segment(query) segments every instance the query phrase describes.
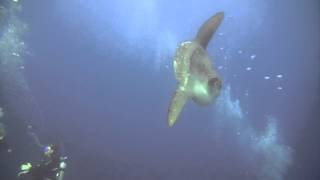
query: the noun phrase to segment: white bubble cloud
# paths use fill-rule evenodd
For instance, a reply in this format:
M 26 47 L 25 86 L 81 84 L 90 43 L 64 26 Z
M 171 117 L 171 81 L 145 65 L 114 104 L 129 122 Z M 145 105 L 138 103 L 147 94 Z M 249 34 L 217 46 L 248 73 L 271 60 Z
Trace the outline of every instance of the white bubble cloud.
M 283 144 L 279 142 L 279 138 L 281 134 L 278 127 L 276 118 L 272 117 L 267 117 L 267 124 L 265 130 L 261 133 L 249 122 L 253 121 L 246 121 L 246 116 L 243 112 L 238 99 L 234 98 L 233 100 L 231 97 L 231 88 L 228 84 L 225 89 L 222 91 L 221 95 L 217 101 L 216 107 L 219 113 L 219 116 L 225 116 L 224 121 L 219 121 L 219 127 L 223 127 L 223 124 L 228 124 L 234 127 L 235 132 L 230 133 L 236 135 L 238 139 L 237 140 L 240 144 L 240 146 L 246 147 L 244 152 L 242 150 L 243 155 L 250 157 L 257 157 L 250 160 L 254 167 L 258 168 L 256 172 L 259 179 L 264 180 L 270 179 L 275 180 L 283 180 L 286 172 L 289 167 L 292 163 L 292 150 L 290 147 Z
M 269 117 L 269 121 L 265 130 L 265 133 L 260 137 L 255 145 L 255 151 L 263 156 L 263 164 L 260 170 L 258 176 L 259 174 L 260 179 L 264 179 L 283 180 L 283 176 L 284 176 L 289 166 L 292 162 L 292 151 L 290 147 L 283 145 L 278 142 L 278 132 L 277 125 L 274 118 Z
M 222 90 L 222 92 L 218 100 L 217 101 L 217 108 L 220 113 L 225 114 L 230 118 L 234 118 L 241 119 L 243 118 L 243 114 L 242 110 L 240 106 L 240 103 L 238 99 L 233 100 L 231 96 L 231 90 L 230 86 L 226 86 L 226 88 Z

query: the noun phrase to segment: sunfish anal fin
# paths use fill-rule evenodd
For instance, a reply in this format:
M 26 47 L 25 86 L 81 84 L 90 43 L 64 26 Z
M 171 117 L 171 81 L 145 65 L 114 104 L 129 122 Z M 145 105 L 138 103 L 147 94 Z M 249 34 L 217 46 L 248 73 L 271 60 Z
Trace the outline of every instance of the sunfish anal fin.
M 169 106 L 168 113 L 168 126 L 171 127 L 174 125 L 184 107 L 189 97 L 185 91 L 184 87 L 180 86 L 179 85 L 175 92 L 174 96 L 172 97 L 171 102 Z

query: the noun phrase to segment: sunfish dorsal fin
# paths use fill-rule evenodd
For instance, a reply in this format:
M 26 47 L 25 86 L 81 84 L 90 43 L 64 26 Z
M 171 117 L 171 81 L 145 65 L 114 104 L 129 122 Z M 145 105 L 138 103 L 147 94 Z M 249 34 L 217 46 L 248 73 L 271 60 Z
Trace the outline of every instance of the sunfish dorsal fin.
M 202 25 L 197 34 L 195 41 L 196 41 L 205 49 L 206 49 L 209 42 L 211 38 L 217 29 L 224 17 L 224 12 L 221 12 L 217 13 L 209 19 Z
M 172 96 L 171 102 L 169 106 L 168 113 L 168 126 L 171 127 L 174 125 L 184 107 L 189 97 L 185 91 L 182 86 L 178 86 L 173 97 Z

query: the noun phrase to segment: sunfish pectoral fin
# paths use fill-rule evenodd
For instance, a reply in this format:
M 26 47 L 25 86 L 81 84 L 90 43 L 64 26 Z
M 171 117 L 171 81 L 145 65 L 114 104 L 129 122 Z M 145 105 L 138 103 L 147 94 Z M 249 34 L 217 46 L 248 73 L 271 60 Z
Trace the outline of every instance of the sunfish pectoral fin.
M 224 17 L 224 12 L 220 12 L 218 13 L 217 13 L 205 22 L 201 27 L 198 32 L 196 38 L 196 40 L 205 50 L 211 38 L 217 29 Z
M 168 126 L 171 127 L 174 125 L 178 118 L 182 110 L 188 99 L 188 96 L 184 89 L 182 87 L 178 87 L 175 92 L 174 96 L 172 97 L 171 102 L 169 106 L 168 113 Z

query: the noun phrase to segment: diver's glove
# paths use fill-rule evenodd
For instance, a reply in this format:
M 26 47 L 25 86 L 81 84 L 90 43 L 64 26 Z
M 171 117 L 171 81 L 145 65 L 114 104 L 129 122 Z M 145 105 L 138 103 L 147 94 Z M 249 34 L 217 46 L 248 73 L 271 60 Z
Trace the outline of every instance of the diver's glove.
M 32 164 L 28 162 L 29 163 L 22 164 L 20 168 L 22 170 L 18 173 L 18 177 L 22 176 L 20 175 L 28 174 L 30 171 L 32 167 Z

